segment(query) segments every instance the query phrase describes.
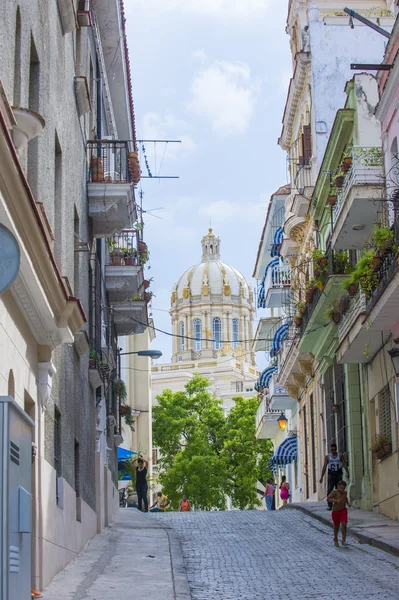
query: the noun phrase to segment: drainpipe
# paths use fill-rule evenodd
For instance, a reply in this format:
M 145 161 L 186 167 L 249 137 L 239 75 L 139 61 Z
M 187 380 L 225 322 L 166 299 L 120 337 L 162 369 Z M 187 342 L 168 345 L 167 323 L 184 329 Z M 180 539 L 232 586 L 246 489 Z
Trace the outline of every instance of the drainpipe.
M 102 111 L 103 107 L 102 90 L 102 84 L 103 86 L 101 71 L 99 61 L 97 56 L 96 61 L 96 71 L 97 93 L 97 135 L 98 139 L 102 139 Z

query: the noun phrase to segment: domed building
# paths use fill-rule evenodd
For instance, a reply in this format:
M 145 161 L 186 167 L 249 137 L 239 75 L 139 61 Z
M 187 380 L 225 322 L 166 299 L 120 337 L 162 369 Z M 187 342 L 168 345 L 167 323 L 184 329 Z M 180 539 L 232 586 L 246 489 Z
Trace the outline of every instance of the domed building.
M 198 372 L 211 381 L 213 393 L 222 399 L 226 410 L 231 408 L 233 397 L 237 395 L 253 396 L 258 373 L 252 348 L 253 330 L 253 293 L 243 275 L 235 268 L 221 261 L 220 252 L 220 238 L 210 229 L 202 240 L 202 259 L 200 263 L 187 269 L 173 287 L 170 312 L 173 332 L 172 362 L 168 364 L 157 364 L 152 369 L 152 384 L 154 397 L 167 387 L 175 391 L 182 390 L 194 373 Z

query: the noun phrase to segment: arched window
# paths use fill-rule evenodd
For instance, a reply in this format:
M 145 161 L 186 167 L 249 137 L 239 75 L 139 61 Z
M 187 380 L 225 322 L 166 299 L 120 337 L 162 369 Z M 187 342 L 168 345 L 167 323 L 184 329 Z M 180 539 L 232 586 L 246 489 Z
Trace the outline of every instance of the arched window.
M 180 330 L 180 351 L 183 352 L 184 352 L 185 348 L 185 341 L 184 334 L 185 336 L 184 326 L 184 322 L 182 321 L 181 320 L 179 328 Z
M 195 351 L 201 351 L 202 347 L 202 339 L 201 341 L 202 335 L 202 323 L 200 319 L 195 319 L 194 321 L 194 325 Z
M 214 318 L 213 321 L 212 325 L 213 341 L 213 349 L 216 350 L 220 349 L 222 346 L 222 341 L 221 343 L 222 337 L 221 322 L 220 318 Z
M 239 333 L 239 323 L 238 319 L 233 319 L 232 322 L 232 345 L 234 349 L 236 349 L 238 345 Z

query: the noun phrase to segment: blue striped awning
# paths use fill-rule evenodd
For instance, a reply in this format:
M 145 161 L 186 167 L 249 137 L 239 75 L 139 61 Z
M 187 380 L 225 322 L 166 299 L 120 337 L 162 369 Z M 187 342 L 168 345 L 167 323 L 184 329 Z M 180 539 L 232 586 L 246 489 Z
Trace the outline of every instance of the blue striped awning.
M 258 308 L 265 308 L 266 306 L 265 301 L 266 297 L 265 292 L 265 286 L 263 280 L 259 288 L 259 291 L 257 304 Z
M 280 256 L 280 252 L 281 246 L 283 239 L 283 230 L 281 226 L 276 229 L 276 230 L 273 237 L 273 242 L 271 248 L 271 253 L 270 253 L 272 257 Z
M 270 366 L 265 369 L 264 370 L 261 374 L 259 378 L 258 383 L 259 387 L 262 388 L 268 387 L 269 384 L 272 377 L 273 373 L 276 373 L 278 370 L 278 365 L 277 363 L 275 364 Z
M 272 458 L 270 459 L 269 464 L 273 472 L 276 472 L 278 468 L 282 468 L 291 463 L 297 459 L 298 450 L 297 437 L 296 435 L 291 435 L 284 440 L 278 447 L 275 452 Z
M 270 355 L 272 358 L 276 356 L 277 353 L 281 347 L 283 341 L 287 336 L 289 328 L 289 323 L 284 323 L 286 324 L 281 325 L 276 331 L 273 337 L 273 340 L 270 352 Z
M 264 282 L 266 278 L 269 270 L 270 269 L 279 265 L 280 263 L 280 261 L 278 257 L 275 258 L 269 262 L 265 269 L 265 271 L 263 280 Z

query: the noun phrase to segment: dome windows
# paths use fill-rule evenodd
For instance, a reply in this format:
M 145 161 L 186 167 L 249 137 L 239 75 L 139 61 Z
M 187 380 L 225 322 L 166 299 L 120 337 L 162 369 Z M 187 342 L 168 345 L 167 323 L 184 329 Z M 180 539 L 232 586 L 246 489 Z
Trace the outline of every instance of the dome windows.
M 200 319 L 195 319 L 193 325 L 195 342 L 194 340 L 194 347 L 195 351 L 201 351 L 202 349 L 202 323 Z
M 185 348 L 185 330 L 184 323 L 185 322 L 181 321 L 179 326 L 180 342 L 180 351 L 183 352 L 184 352 Z
M 213 350 L 217 350 L 221 349 L 222 345 L 222 331 L 221 322 L 220 318 L 214 318 L 212 323 L 213 345 Z
M 236 349 L 238 345 L 239 337 L 239 323 L 238 319 L 233 319 L 232 322 L 232 345 L 233 349 Z

